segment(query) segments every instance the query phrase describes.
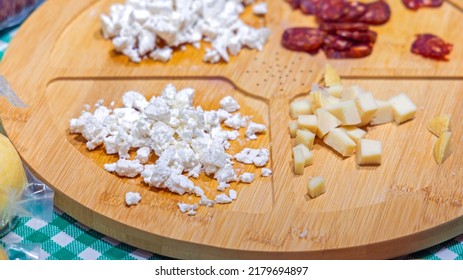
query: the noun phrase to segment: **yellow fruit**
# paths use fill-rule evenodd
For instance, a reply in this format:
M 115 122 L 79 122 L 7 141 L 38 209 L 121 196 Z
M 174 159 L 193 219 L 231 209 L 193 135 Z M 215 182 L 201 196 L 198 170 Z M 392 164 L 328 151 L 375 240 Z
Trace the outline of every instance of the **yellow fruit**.
M 10 198 L 19 195 L 27 185 L 27 180 L 25 172 L 23 168 L 21 160 L 16 150 L 8 138 L 1 134 L 0 135 L 0 228 L 3 226 L 2 223 L 9 222 L 4 220 L 7 216 L 4 210 L 6 209 Z
M 440 115 L 442 116 L 437 116 L 430 120 L 428 123 L 427 127 L 430 132 L 434 134 L 438 137 L 440 137 L 444 132 L 449 131 L 450 123 L 450 115 Z
M 433 151 L 433 155 L 438 165 L 442 164 L 448 157 L 450 155 L 451 151 L 451 144 L 450 146 L 451 140 L 451 132 L 446 132 L 442 133 L 442 134 L 439 138 L 434 145 Z

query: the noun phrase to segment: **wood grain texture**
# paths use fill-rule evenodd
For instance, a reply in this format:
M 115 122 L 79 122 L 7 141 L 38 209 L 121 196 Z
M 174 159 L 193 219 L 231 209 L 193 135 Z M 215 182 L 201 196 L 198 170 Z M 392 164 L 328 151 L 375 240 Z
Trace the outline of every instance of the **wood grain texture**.
M 8 49 L 0 69 L 29 108 L 18 110 L 0 99 L 1 113 L 6 131 L 27 164 L 56 191 L 56 205 L 86 225 L 114 238 L 157 253 L 178 258 L 273 258 L 313 258 L 324 259 L 391 258 L 422 249 L 455 236 L 463 232 L 463 142 L 463 114 L 460 109 L 463 104 L 463 48 L 463 35 L 456 26 L 461 25 L 461 11 L 446 2 L 442 8 L 413 13 L 405 9 L 399 1 L 391 1 L 393 16 L 387 25 L 375 28 L 380 34 L 372 56 L 364 59 L 330 61 L 340 69 L 345 84 L 359 84 L 383 99 L 405 91 L 419 107 L 416 119 L 399 126 L 392 124 L 369 128 L 368 138 L 382 140 L 384 152 L 382 165 L 378 167 L 357 167 L 354 158 L 343 159 L 319 141 L 314 151 L 315 163 L 306 169 L 303 176 L 293 176 L 291 153 L 292 141 L 287 130 L 289 101 L 305 96 L 312 84 L 320 79 L 325 57 L 322 53 L 315 56 L 285 50 L 280 45 L 280 38 L 284 28 L 301 25 L 314 25 L 313 19 L 291 10 L 284 1 L 269 1 L 269 15 L 264 19 L 257 19 L 248 12 L 243 17 L 256 26 L 267 25 L 273 32 L 263 52 L 245 50 L 227 64 L 208 65 L 202 62 L 203 51 L 188 47 L 185 52 L 176 52 L 169 63 L 145 61 L 139 64 L 130 63 L 127 58 L 113 53 L 111 43 L 102 39 L 99 30 L 98 16 L 109 8 L 110 1 L 79 1 L 49 0 L 23 25 Z M 250 185 L 235 183 L 231 186 L 238 191 L 238 200 L 232 204 L 200 209 L 195 217 L 180 214 L 176 205 L 178 201 L 195 202 L 198 198 L 176 195 L 148 188 L 137 179 L 120 178 L 103 170 L 103 164 L 116 158 L 104 154 L 102 150 L 87 152 L 81 137 L 69 134 L 68 120 L 80 114 L 84 104 L 93 104 L 99 99 L 119 101 L 125 90 L 136 89 L 149 97 L 159 93 L 168 82 L 179 88 L 189 86 L 197 89 L 195 103 L 207 109 L 217 108 L 219 100 L 227 94 L 236 97 L 242 106 L 242 112 L 269 126 L 268 133 L 251 142 L 235 141 L 232 146 L 232 154 L 245 146 L 271 148 L 272 159 L 268 166 L 275 172 L 270 178 L 258 178 Z M 443 165 L 437 167 L 432 156 L 432 146 L 436 139 L 426 128 L 426 122 L 433 116 L 442 113 L 452 114 L 453 154 Z M 448 62 L 436 62 L 411 54 L 409 48 L 414 34 L 421 32 L 435 33 L 456 44 Z M 327 183 L 327 193 L 315 199 L 308 199 L 305 188 L 310 176 L 324 176 Z M 124 207 L 123 198 L 126 191 L 139 191 L 144 199 L 137 207 Z M 197 181 L 212 194 L 216 186 L 206 178 L 201 176 Z M 254 167 L 240 166 L 241 171 L 259 172 Z M 298 235 L 306 230 L 309 234 L 302 238 Z

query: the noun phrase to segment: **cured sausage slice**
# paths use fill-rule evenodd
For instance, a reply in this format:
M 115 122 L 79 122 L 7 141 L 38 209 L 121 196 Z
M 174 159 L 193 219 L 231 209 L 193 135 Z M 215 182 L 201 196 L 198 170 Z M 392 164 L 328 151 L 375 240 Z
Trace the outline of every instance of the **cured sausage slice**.
M 362 22 L 373 25 L 378 25 L 386 23 L 390 18 L 391 14 L 391 11 L 390 6 L 384 1 L 381 0 L 367 4 L 366 5 L 367 11 L 360 17 L 359 21 Z
M 297 9 L 301 6 L 300 5 L 301 0 L 286 0 L 293 9 Z
M 358 31 L 366 31 L 370 28 L 367 24 L 363 23 L 359 23 L 355 22 L 351 23 L 349 22 L 345 22 L 347 23 L 322 23 L 319 28 L 329 33 L 334 32 L 334 34 L 337 30 Z
M 322 0 L 300 0 L 300 7 L 301 11 L 305 14 L 310 14 L 308 15 L 316 14 L 319 6 Z
M 351 41 L 336 35 L 328 34 L 325 38 L 323 44 L 323 48 L 326 49 L 332 49 L 338 51 L 343 51 L 347 50 L 351 48 L 353 44 Z
M 419 34 L 416 39 L 413 43 L 411 47 L 411 52 L 422 56 L 438 60 L 447 60 L 446 57 L 453 49 L 453 45 L 444 41 L 444 40 L 435 35 L 431 34 Z
M 419 8 L 426 7 L 439 7 L 443 4 L 444 0 L 402 0 L 403 4 L 409 9 L 414 10 L 418 10 Z
M 369 43 L 373 43 L 375 42 L 377 37 L 377 33 L 376 32 L 371 30 L 365 31 L 354 31 L 342 30 L 338 30 L 337 29 L 336 34 L 344 38 L 349 39 L 356 41 Z
M 367 5 L 363 3 L 355 1 L 351 2 L 347 2 L 346 7 L 346 12 L 339 20 L 339 21 L 344 22 L 356 22 L 360 17 L 366 13 L 367 9 Z
M 326 33 L 322 30 L 315 28 L 298 27 L 285 30 L 282 36 L 282 45 L 286 48 L 292 50 L 299 51 L 316 52 L 320 47 L 323 43 Z
M 348 12 L 349 8 L 349 4 L 344 0 L 323 0 L 318 6 L 318 8 L 316 12 L 317 17 L 322 21 L 326 21 L 329 22 L 333 21 L 337 21 L 341 18 Z
M 336 59 L 355 58 L 360 58 L 365 57 L 371 54 L 372 50 L 372 47 L 368 44 L 359 44 L 351 46 L 349 49 L 342 51 L 338 51 L 333 49 L 325 48 L 324 46 L 324 49 L 325 53 L 328 58 Z

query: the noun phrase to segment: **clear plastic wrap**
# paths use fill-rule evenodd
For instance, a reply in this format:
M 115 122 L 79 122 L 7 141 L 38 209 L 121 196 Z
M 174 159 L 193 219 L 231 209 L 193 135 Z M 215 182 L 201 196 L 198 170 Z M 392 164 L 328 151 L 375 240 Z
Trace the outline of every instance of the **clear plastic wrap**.
M 7 244 L 3 248 L 0 244 L 0 260 L 37 260 L 41 259 L 41 246 L 38 244 L 18 244 Z
M 18 217 L 34 217 L 48 222 L 52 220 L 54 191 L 41 181 L 37 179 L 23 163 L 11 142 L 7 138 L 0 119 L 0 236 L 4 235 L 14 227 Z M 4 97 L 14 105 L 21 107 L 27 107 L 16 95 L 11 89 L 8 83 L 4 78 L 0 76 L 0 96 Z
M 33 10 L 41 4 L 45 0 L 0 0 L 0 31 L 2 30 L 19 24 L 26 19 Z

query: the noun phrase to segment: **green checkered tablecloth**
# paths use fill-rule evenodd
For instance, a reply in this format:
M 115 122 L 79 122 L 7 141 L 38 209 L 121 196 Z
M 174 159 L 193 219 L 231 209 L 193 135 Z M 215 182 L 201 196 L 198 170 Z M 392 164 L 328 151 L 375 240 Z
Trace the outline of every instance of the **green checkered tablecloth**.
M 49 223 L 33 218 L 20 218 L 17 227 L 11 232 L 0 239 L 0 244 L 11 243 L 36 243 L 41 244 L 41 258 L 54 260 L 58 259 L 63 260 L 88 259 L 115 260 L 156 259 L 167 259 L 163 257 L 133 247 L 115 240 L 86 227 L 56 208 L 53 215 L 53 220 Z M 448 241 L 443 243 L 410 255 L 402 257 L 401 259 L 447 259 L 445 260 L 463 259 L 463 235 Z M 0 61 L 2 58 L 5 50 L 15 33 L 17 29 L 10 29 L 0 33 Z

